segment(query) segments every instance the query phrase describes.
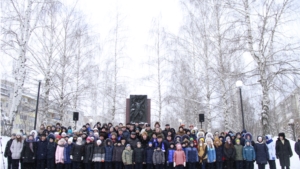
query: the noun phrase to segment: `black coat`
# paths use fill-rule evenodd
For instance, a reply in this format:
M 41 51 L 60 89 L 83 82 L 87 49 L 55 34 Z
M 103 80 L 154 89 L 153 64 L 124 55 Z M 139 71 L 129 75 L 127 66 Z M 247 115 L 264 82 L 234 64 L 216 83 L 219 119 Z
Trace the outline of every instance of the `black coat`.
M 4 157 L 7 157 L 12 155 L 12 154 L 10 150 L 11 145 L 13 141 L 13 139 L 10 139 L 7 143 L 5 148 Z
M 30 142 L 26 142 L 28 141 L 24 142 L 23 148 L 21 153 L 21 157 L 23 161 L 21 162 L 26 163 L 34 163 L 35 161 L 35 153 L 37 148 L 36 147 L 36 143 L 34 142 L 32 142 L 32 150 L 30 147 Z
M 148 147 L 146 148 L 144 154 L 145 152 L 145 157 L 144 155 L 145 159 L 144 161 L 148 164 L 152 164 L 153 163 L 153 159 L 154 147 Z
M 295 151 L 299 157 L 300 159 L 300 140 L 297 140 L 299 141 L 295 143 L 295 149 L 294 147 Z
M 142 148 L 135 148 L 133 152 L 133 162 L 138 163 L 146 162 L 144 161 L 145 159 L 144 154 L 145 156 L 144 149 Z
M 113 152 L 113 159 L 112 157 L 113 162 L 122 162 L 122 155 L 123 151 L 125 148 L 125 146 L 123 145 L 119 146 L 115 146 Z
M 36 154 L 36 158 L 37 160 L 42 159 L 47 159 L 47 146 L 48 142 L 46 140 L 44 141 L 41 140 L 36 143 L 37 147 Z
M 137 146 L 137 142 L 139 142 L 139 139 L 136 138 L 134 139 L 130 137 L 127 141 L 129 145 L 130 143 L 132 150 L 136 148 Z
M 222 144 L 221 146 L 215 147 L 216 155 L 216 161 L 218 162 L 222 162 L 223 160 L 224 153 L 223 152 L 223 147 L 224 147 Z
M 235 147 L 234 146 L 227 148 L 226 149 L 226 144 L 224 147 L 224 151 L 223 151 L 225 156 L 227 160 L 230 159 L 234 159 L 236 154 Z
M 276 157 L 279 158 L 280 164 L 282 166 L 290 166 L 290 157 L 293 155 L 290 143 L 289 142 L 287 139 L 284 139 L 284 143 L 283 145 L 281 141 L 279 138 L 276 142 Z
M 267 162 L 269 158 L 268 147 L 267 148 L 266 144 L 262 143 L 263 144 L 257 143 L 256 142 L 255 148 L 254 146 L 256 156 L 256 160 L 257 164 L 267 164 Z
M 54 159 L 55 158 L 56 144 L 55 142 L 49 143 L 51 142 L 48 142 L 47 147 L 47 159 L 52 159 L 53 158 Z
M 92 161 L 93 155 L 93 147 L 94 147 L 92 143 L 88 143 L 90 144 L 85 144 L 84 149 L 84 156 L 83 163 L 88 163 Z
M 147 137 L 145 141 L 142 137 L 141 140 L 142 149 L 143 147 L 144 149 L 147 148 L 148 144 L 150 139 Z
M 72 161 L 81 162 L 81 157 L 85 156 L 84 155 L 84 151 L 85 149 L 84 145 L 73 144 L 70 155 L 72 155 L 73 159 L 72 157 Z

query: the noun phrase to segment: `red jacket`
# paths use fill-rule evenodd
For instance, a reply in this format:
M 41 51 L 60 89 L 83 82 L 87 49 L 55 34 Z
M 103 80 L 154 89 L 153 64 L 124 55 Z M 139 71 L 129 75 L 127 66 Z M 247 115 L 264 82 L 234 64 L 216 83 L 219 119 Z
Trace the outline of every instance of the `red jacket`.
M 176 166 L 180 165 L 184 165 L 185 161 L 186 163 L 186 158 L 185 153 L 182 149 L 180 144 L 179 144 L 175 146 L 177 147 L 177 149 L 174 153 L 173 161 L 176 163 Z

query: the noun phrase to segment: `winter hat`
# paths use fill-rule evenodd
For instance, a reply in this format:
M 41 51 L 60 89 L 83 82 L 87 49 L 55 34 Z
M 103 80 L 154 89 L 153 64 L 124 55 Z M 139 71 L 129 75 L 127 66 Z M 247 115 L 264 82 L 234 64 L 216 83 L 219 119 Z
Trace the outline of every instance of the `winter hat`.
M 202 136 L 199 140 L 203 142 L 204 144 L 205 140 Z
M 63 131 L 61 134 L 62 137 L 65 137 L 66 135 L 65 131 L 64 133 Z
M 131 147 L 131 145 L 129 144 L 127 144 L 126 147 Z
M 92 142 L 92 141 L 91 137 L 87 137 L 86 141 Z
M 148 145 L 149 145 L 152 144 L 150 145 L 154 144 L 150 141 L 149 143 L 148 141 Z
M 73 142 L 73 138 L 71 136 L 68 140 L 68 144 L 69 142 L 72 143 Z
M 82 137 L 78 137 L 77 140 L 77 142 L 82 142 Z
M 17 136 L 21 136 L 23 135 L 19 132 L 15 135 Z
M 228 140 L 232 140 L 231 139 L 228 135 L 226 138 L 226 142 Z
M 103 142 L 101 140 L 97 140 L 97 144 L 101 144 Z
M 194 140 L 191 136 L 190 141 L 194 141 Z
M 65 139 L 61 138 L 63 139 L 61 139 L 58 141 L 58 145 L 64 145 L 66 143 Z
M 48 137 L 50 139 L 51 139 L 55 140 L 55 136 L 53 134 L 49 134 Z
M 211 138 L 206 138 L 205 143 L 208 143 L 210 141 L 212 144 L 213 142 Z
M 241 142 L 240 139 L 236 138 L 238 139 L 235 139 L 236 144 L 238 141 L 240 143 Z
M 285 139 L 285 133 L 279 133 L 278 136 L 279 138 L 280 136 L 284 138 L 282 139 Z
M 263 137 L 262 136 L 258 136 L 257 138 L 257 142 L 259 138 L 261 138 L 263 142 Z
M 269 134 L 265 136 L 265 138 L 267 141 L 272 139 L 272 135 Z

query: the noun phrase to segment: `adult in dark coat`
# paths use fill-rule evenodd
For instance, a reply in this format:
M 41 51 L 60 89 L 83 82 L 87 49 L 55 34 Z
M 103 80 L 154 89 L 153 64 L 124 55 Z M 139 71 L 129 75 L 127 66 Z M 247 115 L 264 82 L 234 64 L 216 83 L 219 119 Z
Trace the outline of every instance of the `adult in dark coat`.
M 89 136 L 86 140 L 86 142 L 84 148 L 84 155 L 83 162 L 85 166 L 85 169 L 91 169 L 91 164 L 93 156 L 93 148 L 94 146 L 90 137 Z
M 57 146 L 55 142 L 54 143 L 55 139 L 54 135 L 49 135 L 49 142 L 47 144 L 47 169 L 54 169 L 55 167 L 55 158 L 56 146 Z
M 150 142 L 149 141 L 148 146 L 145 150 L 145 160 L 144 160 L 146 163 L 146 168 L 148 169 L 152 169 L 153 167 L 153 157 L 154 149 L 153 144 L 154 143 Z
M 30 135 L 26 141 L 24 143 L 23 148 L 21 153 L 21 157 L 23 161 L 22 160 L 24 168 L 25 169 L 30 169 L 35 168 L 34 163 L 35 165 L 35 158 L 36 146 L 36 142 L 35 144 L 34 139 L 32 135 Z
M 300 160 L 300 134 L 298 137 L 298 140 L 295 144 L 295 149 L 294 147 L 295 151 L 299 157 Z
M 37 142 L 36 158 L 37 160 L 37 169 L 42 169 L 46 168 L 47 151 L 47 144 L 48 144 L 46 139 L 46 135 L 42 133 L 40 141 Z
M 266 145 L 263 141 L 263 140 L 262 136 L 258 136 L 257 139 L 258 142 L 255 145 L 254 150 L 255 148 L 256 158 L 256 163 L 258 164 L 258 168 L 261 169 L 265 169 L 265 165 L 267 164 L 269 157 L 268 149 Z
M 115 147 L 114 146 L 113 153 L 113 158 L 112 160 L 115 164 L 115 169 L 121 169 L 123 168 L 122 157 L 122 153 L 125 148 L 124 144 L 123 146 L 119 141 Z
M 81 167 L 81 161 L 83 160 L 84 152 L 84 145 L 82 143 L 82 139 L 83 138 L 79 137 L 78 136 L 76 144 L 73 144 L 70 154 L 70 158 L 72 161 L 73 169 L 80 169 Z
M 112 167 L 113 150 L 114 148 L 113 143 L 111 139 L 106 139 L 105 142 L 105 169 L 111 169 Z
M 286 167 L 288 169 L 290 165 L 290 158 L 293 155 L 290 143 L 285 137 L 285 134 L 283 133 L 279 133 L 279 137 L 277 141 L 276 142 L 276 155 L 277 159 L 279 159 L 281 167 L 283 168 Z
M 10 148 L 12 143 L 16 136 L 17 135 L 13 133 L 11 136 L 11 138 L 7 143 L 5 148 L 4 157 L 8 158 L 7 159 L 7 164 L 8 168 L 11 168 L 12 166 L 12 159 L 11 155 L 12 155 Z
M 139 142 L 139 141 L 136 137 L 136 133 L 134 132 L 132 132 L 129 139 L 127 141 L 128 144 L 130 144 L 132 150 L 136 148 L 137 146 L 137 142 Z
M 228 135 L 226 138 L 226 140 L 223 151 L 224 153 L 224 155 L 226 159 L 226 163 L 228 168 L 233 168 L 233 164 L 235 157 L 236 153 L 235 148 L 232 142 L 231 143 L 231 139 Z
M 138 142 L 137 145 L 137 149 L 136 147 L 133 151 L 133 155 L 132 160 L 133 158 L 134 168 L 137 169 L 142 169 L 143 167 L 143 163 L 145 163 L 145 157 L 144 157 L 145 155 L 144 150 L 141 146 L 141 142 Z

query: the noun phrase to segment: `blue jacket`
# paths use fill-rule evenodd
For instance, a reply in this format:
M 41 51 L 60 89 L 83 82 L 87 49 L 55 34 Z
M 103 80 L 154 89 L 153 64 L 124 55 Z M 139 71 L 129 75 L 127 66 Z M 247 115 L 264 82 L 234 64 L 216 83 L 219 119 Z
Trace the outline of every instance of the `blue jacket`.
M 216 161 L 218 162 L 222 162 L 223 160 L 224 152 L 223 154 L 224 149 L 223 151 L 223 145 L 222 145 L 218 147 L 215 147 L 216 155 Z
M 256 156 L 253 146 L 249 145 L 251 146 L 246 146 L 248 145 L 244 146 L 243 151 L 243 158 L 247 161 L 252 161 L 256 159 Z
M 212 163 L 216 161 L 216 152 L 214 147 L 212 148 L 207 147 L 207 161 L 208 163 Z
M 173 161 L 174 152 L 177 150 L 169 148 L 167 152 L 167 161 L 170 163 L 174 162 Z M 197 154 L 197 156 L 198 156 L 198 155 Z
M 261 143 L 256 143 L 255 148 L 254 146 L 256 156 L 256 160 L 257 164 L 267 164 L 269 157 L 268 149 L 266 145 L 267 144 Z
M 52 159 L 53 158 L 54 159 L 55 158 L 56 144 L 55 142 L 50 143 L 52 142 L 48 142 L 47 147 L 47 159 Z
M 68 145 L 70 144 L 68 144 L 64 149 L 64 163 L 71 163 L 72 162 L 70 158 L 70 154 L 73 144 Z
M 185 151 L 186 153 L 186 162 L 194 163 L 199 161 L 198 152 L 196 148 L 194 147 L 187 147 Z
M 105 162 L 111 162 L 112 161 L 113 153 L 113 146 L 111 145 L 109 146 L 105 146 Z
M 152 147 L 147 147 L 145 150 L 145 160 L 144 161 L 148 164 L 152 164 L 153 162 L 153 158 L 154 148 Z
M 40 140 L 39 142 L 37 142 L 36 159 L 38 160 L 45 159 L 47 159 L 47 146 L 48 142 L 46 140 L 44 141 Z

